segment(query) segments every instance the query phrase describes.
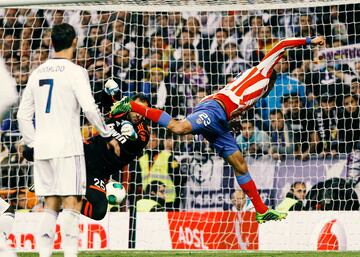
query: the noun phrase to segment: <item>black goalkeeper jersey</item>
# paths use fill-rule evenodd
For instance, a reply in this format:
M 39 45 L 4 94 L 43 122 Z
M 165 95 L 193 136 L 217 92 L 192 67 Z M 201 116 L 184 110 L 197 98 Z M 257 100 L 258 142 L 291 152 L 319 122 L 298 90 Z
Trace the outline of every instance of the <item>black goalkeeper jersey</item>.
M 136 140 L 129 139 L 121 135 L 121 119 L 115 119 L 117 120 L 110 119 L 107 124 L 113 124 L 116 133 L 113 133 L 112 137 L 118 140 L 121 149 L 119 157 L 114 154 L 113 149 L 108 149 L 106 140 L 98 135 L 88 140 L 88 143 L 84 144 L 85 159 L 86 163 L 87 174 L 95 177 L 107 179 L 112 175 L 116 173 L 137 157 L 141 155 L 149 140 L 149 133 L 147 125 L 143 122 L 134 127 L 135 130 L 138 136 Z

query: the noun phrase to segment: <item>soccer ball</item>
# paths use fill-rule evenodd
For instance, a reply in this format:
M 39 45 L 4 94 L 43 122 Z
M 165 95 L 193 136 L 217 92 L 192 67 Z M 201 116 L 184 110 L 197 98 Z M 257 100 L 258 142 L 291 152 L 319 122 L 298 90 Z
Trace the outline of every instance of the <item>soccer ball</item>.
M 123 201 L 126 196 L 126 191 L 122 184 L 117 182 L 108 182 L 106 186 L 107 197 L 109 204 L 113 205 L 115 204 L 119 204 Z

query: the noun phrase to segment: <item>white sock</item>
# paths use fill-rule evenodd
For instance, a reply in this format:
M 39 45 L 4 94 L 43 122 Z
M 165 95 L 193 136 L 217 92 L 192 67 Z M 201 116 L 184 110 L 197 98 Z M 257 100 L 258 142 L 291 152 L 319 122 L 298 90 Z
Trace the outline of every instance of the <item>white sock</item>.
M 12 229 L 14 222 L 15 218 L 15 214 L 10 212 L 6 212 L 1 215 L 0 216 L 0 233 L 1 235 L 4 234 L 6 238 L 8 237 Z
M 38 230 L 37 247 L 39 252 L 39 256 L 42 257 L 50 257 L 52 253 L 53 249 L 53 243 L 55 235 L 56 229 L 56 223 L 58 215 L 58 213 L 57 212 L 50 209 L 45 209 L 43 213 L 43 215 L 39 224 Z
M 78 252 L 79 227 L 79 223 L 80 213 L 74 210 L 68 209 L 63 209 L 60 220 L 61 220 L 61 223 L 62 245 L 64 252 L 64 257 L 76 257 Z

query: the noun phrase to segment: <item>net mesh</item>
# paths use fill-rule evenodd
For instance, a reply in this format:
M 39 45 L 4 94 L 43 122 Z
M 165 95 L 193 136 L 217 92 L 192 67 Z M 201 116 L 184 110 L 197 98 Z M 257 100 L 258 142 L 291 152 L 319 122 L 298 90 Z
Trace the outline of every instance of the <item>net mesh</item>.
M 291 209 L 300 210 L 358 210 L 359 152 L 360 120 L 359 116 L 360 72 L 360 12 L 359 4 L 324 5 L 307 1 L 308 7 L 304 8 L 241 10 L 232 9 L 207 11 L 198 10 L 152 12 L 127 10 L 114 11 L 102 10 L 100 3 L 88 3 L 92 10 L 77 10 L 79 6 L 28 8 L 14 8 L 0 9 L 0 52 L 17 83 L 17 88 L 20 98 L 30 73 L 53 54 L 50 44 L 51 26 L 64 22 L 74 25 L 79 39 L 74 62 L 88 70 L 91 88 L 98 103 L 105 83 L 110 78 L 117 81 L 123 96 L 141 92 L 148 96 L 152 105 L 167 112 L 173 117 L 181 119 L 189 115 L 202 98 L 221 89 L 239 73 L 259 63 L 263 57 L 279 40 L 290 37 L 325 36 L 326 48 L 302 47 L 289 50 L 275 68 L 278 73 L 274 90 L 238 119 L 230 123 L 236 141 L 248 164 L 250 172 L 266 205 L 276 208 L 287 198 L 297 197 L 299 201 Z M 257 225 L 254 220 L 254 208 L 237 184 L 231 167 L 217 156 L 207 141 L 200 135 L 175 136 L 151 123 L 151 138 L 145 154 L 149 160 L 148 172 L 141 165 L 142 157 L 130 164 L 129 168 L 119 172 L 118 177 L 128 190 L 127 199 L 115 211 L 126 211 L 143 197 L 147 186 L 164 175 L 160 180 L 166 185 L 166 196 L 161 203 L 166 210 L 173 249 L 258 249 Z M 0 184 L 2 194 L 16 209 L 41 210 L 42 202 L 26 190 L 33 182 L 32 166 L 19 154 L 20 138 L 16 117 L 17 109 L 17 104 L 10 109 L 1 125 Z M 93 136 L 93 129 L 84 119 L 82 132 L 85 139 Z M 158 156 L 164 151 L 170 153 L 165 164 L 154 168 Z M 136 229 L 155 234 L 157 230 L 149 225 Z M 152 247 L 138 235 L 138 247 Z M 116 10 L 120 3 L 110 1 L 103 3 L 110 5 Z M 175 1 L 167 1 L 168 6 L 174 5 Z M 142 214 L 137 215 L 141 225 Z M 150 223 L 159 221 L 154 217 Z M 204 5 L 214 2 L 203 1 Z M 127 4 L 137 4 L 137 0 Z

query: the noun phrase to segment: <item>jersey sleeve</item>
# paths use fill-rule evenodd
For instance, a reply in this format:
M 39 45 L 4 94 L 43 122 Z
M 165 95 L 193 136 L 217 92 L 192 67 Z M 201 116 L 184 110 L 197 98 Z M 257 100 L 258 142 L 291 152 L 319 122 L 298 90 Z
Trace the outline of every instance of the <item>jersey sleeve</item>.
M 74 66 L 78 69 L 77 72 L 74 72 L 73 79 L 74 82 L 72 84 L 75 95 L 88 120 L 89 120 L 91 124 L 95 126 L 95 127 L 102 137 L 110 137 L 112 130 L 107 127 L 97 105 L 96 106 L 94 98 L 91 92 L 89 80 L 88 78 L 88 74 L 86 70 L 80 67 Z
M 284 54 L 287 49 L 300 46 L 306 45 L 311 43 L 311 39 L 309 38 L 287 38 L 289 39 L 284 39 L 280 41 L 267 53 L 258 66 L 259 68 L 260 69 L 268 67 L 271 70 L 275 64 L 279 61 Z
M 19 129 L 23 137 L 24 141 L 24 143 L 30 147 L 33 147 L 33 143 L 35 138 L 35 129 L 33 123 L 33 121 L 35 110 L 34 100 L 31 89 L 31 78 L 30 76 L 29 82 L 26 87 L 23 94 L 19 107 L 19 109 L 17 115 L 18 122 L 19 126 Z

